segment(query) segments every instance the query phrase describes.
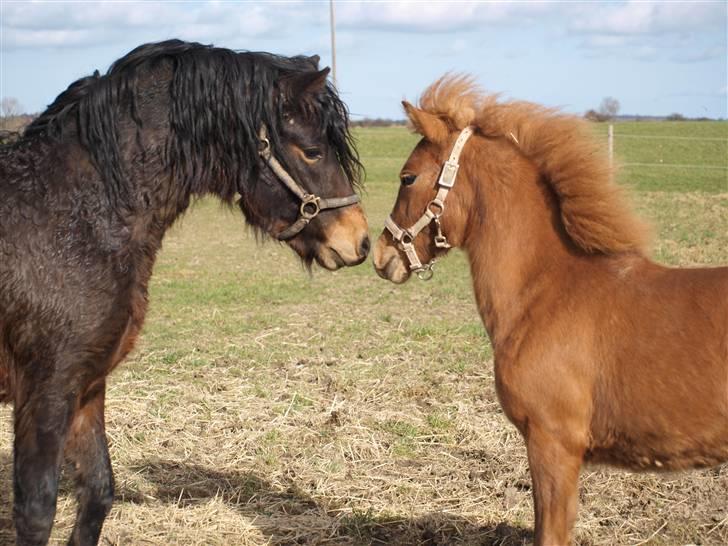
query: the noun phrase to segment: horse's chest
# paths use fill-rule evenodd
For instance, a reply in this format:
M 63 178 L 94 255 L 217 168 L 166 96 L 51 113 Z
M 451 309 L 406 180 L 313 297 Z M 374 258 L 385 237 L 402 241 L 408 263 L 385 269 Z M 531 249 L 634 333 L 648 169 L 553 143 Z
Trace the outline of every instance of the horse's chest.
M 140 286 L 132 289 L 130 297 L 130 311 L 126 325 L 119 339 L 117 349 L 114 353 L 109 363 L 109 367 L 107 373 L 111 372 L 129 353 L 133 349 L 144 322 L 148 302 L 147 295 L 146 286 Z
M 144 247 L 139 247 L 131 255 L 137 256 L 132 265 L 128 265 L 128 270 L 133 272 L 133 281 L 124 297 L 127 303 L 126 307 L 127 319 L 117 341 L 116 348 L 109 361 L 106 373 L 111 372 L 128 354 L 134 347 L 144 322 L 148 303 L 148 283 L 151 277 L 156 251 L 159 245 L 155 243 Z

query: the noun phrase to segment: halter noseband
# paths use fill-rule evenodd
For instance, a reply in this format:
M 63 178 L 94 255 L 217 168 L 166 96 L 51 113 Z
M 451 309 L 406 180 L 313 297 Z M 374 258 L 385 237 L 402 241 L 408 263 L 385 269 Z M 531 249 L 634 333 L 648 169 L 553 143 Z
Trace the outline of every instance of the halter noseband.
M 404 229 L 399 227 L 393 220 L 391 214 L 385 221 L 385 227 L 391 234 L 394 240 L 407 256 L 410 270 L 416 273 L 421 280 L 428 280 L 433 277 L 434 256 L 426 265 L 421 263 L 413 243 L 418 234 L 434 220 L 437 232 L 434 237 L 435 247 L 447 250 L 451 246 L 442 232 L 440 219 L 445 209 L 445 199 L 454 185 L 459 166 L 458 159 L 467 141 L 473 133 L 473 128 L 469 126 L 461 131 L 456 140 L 449 157 L 442 169 L 437 183 L 438 191 L 434 199 L 429 202 L 423 214 L 410 228 Z
M 308 192 L 296 182 L 273 155 L 265 126 L 262 126 L 259 132 L 260 147 L 259 154 L 283 184 L 301 200 L 298 219 L 286 229 L 276 235 L 278 240 L 288 240 L 303 230 L 310 221 L 318 215 L 321 210 L 340 208 L 358 203 L 360 199 L 358 195 L 354 194 L 345 197 L 323 198 Z

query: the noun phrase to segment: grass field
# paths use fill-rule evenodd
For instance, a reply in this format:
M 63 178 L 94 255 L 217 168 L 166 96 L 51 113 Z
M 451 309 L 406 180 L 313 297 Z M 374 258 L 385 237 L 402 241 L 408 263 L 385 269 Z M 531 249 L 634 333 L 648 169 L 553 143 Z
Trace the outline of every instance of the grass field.
M 728 191 L 728 123 L 724 122 L 622 122 L 614 124 L 614 148 L 618 161 L 624 164 L 624 181 L 639 191 L 699 191 L 716 193 Z M 605 141 L 607 137 L 607 124 L 596 124 L 595 128 Z
M 117 500 L 105 526 L 102 544 L 142 544 L 520 544 L 531 539 L 532 520 L 530 482 L 523 441 L 501 413 L 494 389 L 491 349 L 472 300 L 469 276 L 463 256 L 455 252 L 441 262 L 433 280 L 396 287 L 376 277 L 369 262 L 354 269 L 306 274 L 288 248 L 272 243 L 258 245 L 237 215 L 206 199 L 172 228 L 156 267 L 145 333 L 133 354 L 112 376 L 107 399 L 108 432 L 117 483 Z M 670 265 L 728 264 L 728 144 L 719 141 L 619 139 L 620 133 L 728 138 L 728 123 L 637 123 L 616 125 L 618 159 L 626 163 L 670 162 L 716 166 L 724 169 L 624 167 L 621 180 L 633 189 L 637 208 L 656 225 L 655 258 Z M 717 469 L 677 475 L 632 474 L 610 469 L 589 468 L 582 473 L 577 539 L 580 544 L 728 544 L 728 465 Z M 360 147 L 368 173 L 364 202 L 375 238 L 397 190 L 397 172 L 417 138 L 400 128 L 358 130 Z M 11 542 L 11 410 L 3 407 L 0 422 L 0 543 Z M 71 482 L 64 481 L 52 542 L 61 544 L 68 535 L 75 513 Z

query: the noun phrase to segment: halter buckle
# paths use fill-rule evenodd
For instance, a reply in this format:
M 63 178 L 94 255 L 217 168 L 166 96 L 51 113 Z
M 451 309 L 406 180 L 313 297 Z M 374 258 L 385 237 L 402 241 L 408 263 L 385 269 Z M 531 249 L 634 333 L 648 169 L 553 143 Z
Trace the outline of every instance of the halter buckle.
M 451 162 L 449 159 L 444 165 L 438 183 L 441 187 L 452 188 L 454 185 L 459 166 L 458 162 Z
M 437 232 L 434 238 L 435 247 L 443 249 L 448 249 L 452 246 L 448 243 L 446 238 L 442 232 L 441 224 L 440 221 L 439 216 L 435 216 L 434 221 L 436 226 Z
M 309 221 L 319 214 L 320 210 L 320 199 L 318 196 L 311 194 L 307 194 L 302 200 L 300 207 L 300 216 Z
M 446 237 L 443 235 L 437 235 L 434 237 L 435 247 L 443 249 L 447 249 L 451 248 L 451 246 L 447 241 Z

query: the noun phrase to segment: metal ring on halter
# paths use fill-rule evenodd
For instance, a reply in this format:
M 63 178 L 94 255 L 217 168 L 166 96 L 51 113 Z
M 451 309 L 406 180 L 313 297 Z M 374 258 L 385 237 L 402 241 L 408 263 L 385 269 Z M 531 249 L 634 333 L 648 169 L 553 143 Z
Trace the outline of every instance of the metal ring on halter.
M 312 219 L 319 214 L 320 210 L 320 197 L 310 194 L 305 196 L 300 206 L 300 216 L 308 220 Z M 307 207 L 312 207 L 312 211 L 307 210 Z
M 259 152 L 259 153 L 264 154 L 269 151 L 271 147 L 269 139 L 266 137 L 260 139 L 259 141 L 261 145 Z
M 435 218 L 439 218 L 444 212 L 445 206 L 443 202 L 437 199 L 433 199 L 428 203 L 427 208 L 433 214 Z M 439 209 L 439 213 L 432 210 L 433 205 Z
M 434 260 L 426 264 L 416 271 L 416 275 L 420 280 L 425 281 L 431 280 L 434 274 L 434 268 L 435 262 Z

